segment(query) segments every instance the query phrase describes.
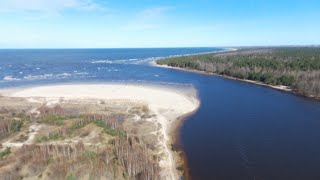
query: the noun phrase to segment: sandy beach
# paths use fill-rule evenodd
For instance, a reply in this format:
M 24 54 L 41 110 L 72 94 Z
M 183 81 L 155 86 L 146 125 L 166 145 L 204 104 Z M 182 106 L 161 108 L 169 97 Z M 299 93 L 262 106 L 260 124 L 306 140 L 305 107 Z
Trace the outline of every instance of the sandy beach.
M 161 146 L 161 154 L 164 154 L 162 159 L 160 161 L 160 166 L 162 169 L 162 177 L 165 179 L 179 179 L 173 154 L 170 148 L 170 139 L 169 134 L 174 121 L 180 117 L 197 109 L 200 103 L 196 97 L 196 91 L 192 88 L 189 90 L 176 89 L 149 85 L 136 85 L 106 84 L 67 84 L 61 85 L 43 86 L 4 90 L 0 91 L 3 96 L 25 98 L 31 102 L 38 101 L 48 104 L 53 104 L 57 103 L 63 99 L 66 100 L 75 100 L 80 101 L 89 99 L 106 100 L 124 100 L 128 101 L 146 103 L 151 111 L 156 115 L 157 122 L 161 125 L 161 138 L 159 146 Z

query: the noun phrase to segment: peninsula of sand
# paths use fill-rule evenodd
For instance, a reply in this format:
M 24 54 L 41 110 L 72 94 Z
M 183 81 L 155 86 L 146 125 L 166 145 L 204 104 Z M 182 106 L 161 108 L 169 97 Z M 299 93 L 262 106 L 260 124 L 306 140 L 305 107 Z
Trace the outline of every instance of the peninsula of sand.
M 13 98 L 22 98 L 26 100 L 26 102 L 44 104 L 49 106 L 55 104 L 61 104 L 72 101 L 80 104 L 85 101 L 114 103 L 120 102 L 145 104 L 153 115 L 155 115 L 144 120 L 153 122 L 160 127 L 156 132 L 152 132 L 158 137 L 157 148 L 157 153 L 162 157 L 158 160 L 161 171 L 161 179 L 179 179 L 177 168 L 173 151 L 171 149 L 171 139 L 170 135 L 175 122 L 178 118 L 183 116 L 196 110 L 200 104 L 196 96 L 196 92 L 192 87 L 186 88 L 171 88 L 162 86 L 150 85 L 124 84 L 62 84 L 58 85 L 51 85 L 31 87 L 0 90 L 2 97 Z M 8 146 L 14 146 L 14 144 L 7 143 Z M 28 142 L 32 141 L 29 136 Z

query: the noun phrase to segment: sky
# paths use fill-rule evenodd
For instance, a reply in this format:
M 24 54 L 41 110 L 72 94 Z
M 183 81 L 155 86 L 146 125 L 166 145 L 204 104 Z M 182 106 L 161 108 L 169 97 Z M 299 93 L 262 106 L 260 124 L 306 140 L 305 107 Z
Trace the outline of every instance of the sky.
M 129 48 L 152 47 L 210 47 L 243 46 L 298 45 L 320 45 L 320 0 L 314 0 L 125 0 L 4 0 L 0 0 L 0 48 Z

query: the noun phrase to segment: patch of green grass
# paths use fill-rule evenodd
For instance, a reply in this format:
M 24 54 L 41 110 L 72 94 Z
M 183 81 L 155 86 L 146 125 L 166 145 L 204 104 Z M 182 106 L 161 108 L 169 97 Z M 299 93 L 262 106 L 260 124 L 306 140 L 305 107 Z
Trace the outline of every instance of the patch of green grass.
M 36 142 L 38 142 L 39 143 L 48 141 L 48 137 L 46 136 L 40 136 L 36 138 Z
M 84 127 L 90 123 L 90 121 L 86 120 L 75 120 L 72 124 L 71 128 L 73 129 L 71 130 L 79 129 Z
M 103 128 L 104 129 L 103 131 L 108 134 L 112 136 L 119 136 L 123 137 L 125 136 L 125 132 L 124 132 L 120 130 L 114 129 L 109 125 L 105 123 L 105 122 L 101 120 L 96 120 L 98 121 L 94 121 L 94 125 L 95 124 L 98 126 Z
M 66 178 L 66 180 L 77 180 L 77 177 L 72 174 L 70 176 L 69 174 Z
M 64 120 L 69 119 L 69 117 L 63 117 L 55 115 L 48 115 L 44 117 L 43 117 L 42 121 L 44 121 L 46 123 L 54 125 L 58 125 L 59 126 L 64 125 Z
M 50 134 L 46 136 L 46 135 L 41 136 L 37 137 L 36 141 L 39 143 L 44 142 L 50 141 L 53 140 L 60 140 L 64 139 L 64 136 L 61 134 L 57 132 L 52 132 L 54 133 L 48 133 Z
M 2 160 L 6 158 L 11 152 L 11 148 L 9 147 L 7 147 L 4 151 L 0 152 L 0 160 Z
M 11 124 L 10 128 L 11 132 L 16 132 L 20 131 L 21 128 L 23 123 L 20 121 L 14 120 Z
M 93 159 L 97 157 L 97 153 L 93 151 L 87 150 L 84 152 L 84 156 L 90 159 Z

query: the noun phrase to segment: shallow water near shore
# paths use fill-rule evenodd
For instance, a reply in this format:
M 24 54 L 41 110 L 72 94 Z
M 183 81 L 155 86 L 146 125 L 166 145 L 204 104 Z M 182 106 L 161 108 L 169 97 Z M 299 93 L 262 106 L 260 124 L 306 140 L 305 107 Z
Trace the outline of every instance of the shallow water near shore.
M 173 48 L 169 49 L 114 49 L 42 50 L 0 50 L 0 87 L 2 88 L 63 83 L 79 83 L 109 82 L 126 83 L 152 83 L 173 86 L 185 85 L 193 86 L 197 89 L 201 105 L 197 112 L 186 119 L 180 129 L 180 140 L 179 145 L 185 152 L 192 179 L 247 180 L 281 180 L 285 179 L 296 180 L 305 179 L 312 180 L 320 179 L 318 168 L 320 164 L 320 103 L 315 101 L 276 90 L 256 85 L 218 77 L 150 66 L 149 62 L 158 58 L 167 56 L 208 52 L 223 50 L 218 48 Z

